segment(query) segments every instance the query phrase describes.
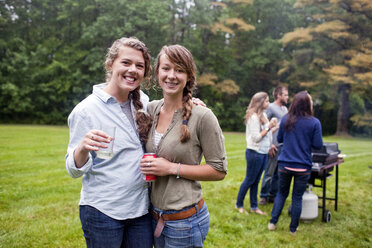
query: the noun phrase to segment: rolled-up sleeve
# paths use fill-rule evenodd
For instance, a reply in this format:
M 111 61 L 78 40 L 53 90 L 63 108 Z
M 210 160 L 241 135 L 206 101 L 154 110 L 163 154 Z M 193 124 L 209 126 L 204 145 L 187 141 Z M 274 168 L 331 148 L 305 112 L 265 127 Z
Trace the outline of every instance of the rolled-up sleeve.
M 207 111 L 203 116 L 200 123 L 199 137 L 201 146 L 206 163 L 218 171 L 227 172 L 227 160 L 223 134 L 216 117 L 212 111 Z
M 82 110 L 75 109 L 68 117 L 68 124 L 70 132 L 70 138 L 65 159 L 66 161 L 66 169 L 69 175 L 74 178 L 77 178 L 81 176 L 89 170 L 92 164 L 92 157 L 89 153 L 89 159 L 81 168 L 77 168 L 74 159 L 74 152 L 76 148 L 81 141 L 84 137 L 87 132 L 92 129 L 89 119 Z

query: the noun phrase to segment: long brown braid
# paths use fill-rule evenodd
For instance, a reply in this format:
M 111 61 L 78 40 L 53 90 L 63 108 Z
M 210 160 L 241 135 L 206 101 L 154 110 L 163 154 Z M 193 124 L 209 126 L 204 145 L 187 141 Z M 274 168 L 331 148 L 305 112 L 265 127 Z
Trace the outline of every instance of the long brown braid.
M 187 125 L 188 123 L 189 118 L 190 118 L 193 105 L 192 100 L 192 90 L 190 84 L 187 83 L 185 87 L 183 92 L 182 105 L 183 105 L 182 112 L 183 122 L 181 126 L 181 135 L 180 140 L 182 143 L 187 142 L 190 138 L 190 132 Z
M 152 117 L 144 112 L 143 110 L 142 112 L 143 106 L 143 105 L 141 101 L 140 100 L 140 87 L 137 87 L 136 89 L 130 92 L 130 95 L 134 106 L 136 110 L 136 121 L 138 129 L 138 132 L 142 143 L 145 145 L 148 139 L 149 130 L 151 129 L 152 123 Z
M 169 46 L 163 46 L 163 47 L 157 57 L 156 66 L 156 74 L 158 75 L 160 63 L 160 59 L 161 55 L 166 54 L 168 58 L 172 63 L 176 64 L 182 68 L 187 74 L 188 80 L 185 87 L 183 90 L 182 106 L 183 105 L 182 111 L 182 115 L 183 119 L 181 127 L 181 133 L 180 140 L 182 143 L 187 142 L 190 138 L 190 132 L 188 126 L 188 122 L 190 118 L 192 111 L 193 106 L 192 99 L 192 94 L 197 84 L 196 79 L 196 66 L 192 54 L 184 47 L 180 45 L 173 45 Z
M 147 48 L 145 44 L 136 38 L 134 37 L 127 38 L 123 36 L 122 38 L 115 40 L 111 47 L 107 51 L 105 63 L 106 77 L 107 82 L 111 79 L 112 73 L 111 68 L 120 51 L 123 46 L 133 48 L 141 52 L 144 58 L 145 64 L 144 83 L 149 85 L 152 72 L 151 61 L 151 57 Z M 143 105 L 140 99 L 140 87 L 137 87 L 136 89 L 130 92 L 129 97 L 131 99 L 136 110 L 136 121 L 140 138 L 142 143 L 145 144 L 148 139 L 148 133 L 151 127 L 152 123 L 152 118 L 148 115 L 147 115 L 143 109 Z

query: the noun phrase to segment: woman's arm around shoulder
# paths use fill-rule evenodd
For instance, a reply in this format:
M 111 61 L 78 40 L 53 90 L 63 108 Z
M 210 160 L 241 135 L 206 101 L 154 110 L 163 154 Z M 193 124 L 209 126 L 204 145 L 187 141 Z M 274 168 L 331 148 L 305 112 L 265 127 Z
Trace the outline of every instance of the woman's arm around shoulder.
M 152 100 L 147 106 L 147 111 L 149 115 L 153 116 L 155 114 L 156 110 L 159 107 L 157 106 L 162 107 L 158 105 L 163 103 L 163 99 L 159 100 Z

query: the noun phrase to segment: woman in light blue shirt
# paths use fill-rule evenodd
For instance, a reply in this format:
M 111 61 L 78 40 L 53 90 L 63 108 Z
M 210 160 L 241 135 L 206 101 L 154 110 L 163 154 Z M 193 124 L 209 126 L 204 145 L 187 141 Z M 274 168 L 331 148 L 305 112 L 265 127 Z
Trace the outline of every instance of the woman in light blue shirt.
M 151 124 L 151 120 L 146 113 L 146 109 L 149 99 L 140 89 L 141 82 L 150 78 L 151 74 L 151 58 L 145 44 L 135 38 L 122 38 L 115 41 L 108 50 L 105 63 L 106 75 L 106 83 L 93 86 L 93 93 L 77 105 L 70 114 L 68 120 L 70 131 L 70 138 L 66 158 L 66 167 L 69 174 L 74 178 L 82 177 L 82 186 L 80 202 L 80 217 L 87 247 L 133 247 L 137 248 L 146 247 L 152 247 L 153 241 L 147 184 L 141 177 L 139 166 L 143 153 L 143 145 L 147 139 L 147 134 Z M 102 123 L 116 127 L 115 137 L 112 158 L 104 159 L 97 157 L 97 151 L 111 142 L 111 138 L 99 128 Z

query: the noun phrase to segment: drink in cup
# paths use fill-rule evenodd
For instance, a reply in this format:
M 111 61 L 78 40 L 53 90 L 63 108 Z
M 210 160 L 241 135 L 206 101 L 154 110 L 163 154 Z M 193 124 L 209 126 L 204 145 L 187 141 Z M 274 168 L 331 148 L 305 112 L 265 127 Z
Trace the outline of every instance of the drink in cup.
M 114 141 L 116 128 L 117 127 L 104 124 L 101 124 L 100 126 L 100 130 L 104 132 L 109 136 L 111 137 L 111 142 L 109 143 L 102 143 L 108 146 L 107 148 L 99 148 L 99 150 L 95 153 L 97 153 L 97 157 L 103 159 L 109 159 L 113 157 L 113 153 Z
M 276 125 L 278 121 L 276 117 L 273 117 L 271 120 L 273 121 L 275 125 Z
M 146 174 L 148 175 L 144 175 L 143 178 L 144 180 L 149 182 L 154 181 L 155 181 L 157 177 L 156 175 L 152 175 Z M 155 158 L 157 157 L 155 153 L 146 153 L 143 155 L 143 159 L 144 158 L 150 157 Z

